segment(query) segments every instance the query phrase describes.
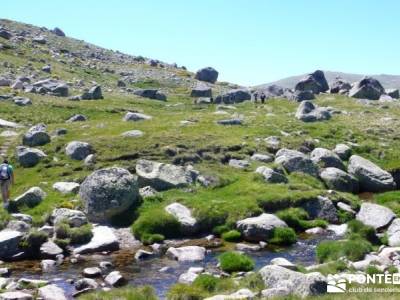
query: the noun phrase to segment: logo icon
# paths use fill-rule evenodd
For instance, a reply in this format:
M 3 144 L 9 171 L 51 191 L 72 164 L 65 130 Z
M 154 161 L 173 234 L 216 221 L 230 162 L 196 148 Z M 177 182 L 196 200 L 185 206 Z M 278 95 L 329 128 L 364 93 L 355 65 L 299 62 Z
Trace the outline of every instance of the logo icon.
M 339 280 L 330 279 L 327 283 L 327 293 L 345 293 L 346 291 L 346 285 L 347 283 L 345 279 L 337 279 Z

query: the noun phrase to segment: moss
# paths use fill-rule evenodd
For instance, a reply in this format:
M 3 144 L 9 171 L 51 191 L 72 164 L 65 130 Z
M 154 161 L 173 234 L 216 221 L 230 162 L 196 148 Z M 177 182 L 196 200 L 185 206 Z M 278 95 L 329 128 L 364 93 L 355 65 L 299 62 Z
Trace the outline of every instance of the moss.
M 66 222 L 68 221 L 61 221 L 56 225 L 55 230 L 56 235 L 57 239 L 68 240 L 69 240 L 71 244 L 83 244 L 89 242 L 93 236 L 92 229 L 92 225 L 90 224 L 85 224 L 79 227 L 72 227 Z
M 317 257 L 319 262 L 334 261 L 342 257 L 345 257 L 352 261 L 357 261 L 363 259 L 366 254 L 372 251 L 372 245 L 367 241 L 363 239 L 357 238 L 359 239 L 354 239 L 342 241 L 324 241 L 317 245 L 316 252 Z
M 304 209 L 300 208 L 289 208 L 284 210 L 278 211 L 276 214 L 279 218 L 286 222 L 289 226 L 293 228 L 297 231 L 303 231 L 310 228 L 315 227 L 320 227 L 324 228 L 327 226 L 327 222 L 323 220 L 309 220 L 309 215 Z
M 235 230 L 230 230 L 232 231 L 224 232 L 222 235 L 222 239 L 229 242 L 237 242 L 241 240 L 241 233 L 239 231 Z
M 295 232 L 292 228 L 288 227 L 278 227 L 273 230 L 272 237 L 267 241 L 272 244 L 283 245 L 290 245 L 296 242 L 297 240 L 297 236 Z
M 216 226 L 212 229 L 212 233 L 218 236 L 222 236 L 223 233 L 230 231 L 230 227 L 229 226 L 224 224 L 225 225 L 220 225 Z
M 22 241 L 21 244 L 22 247 L 28 249 L 33 252 L 34 252 L 38 251 L 41 245 L 46 242 L 48 238 L 48 234 L 43 231 L 39 231 L 36 229 L 32 229 L 25 237 Z
M 249 256 L 235 252 L 225 252 L 218 257 L 221 269 L 226 272 L 230 273 L 243 271 L 247 272 L 253 270 L 254 266 L 254 261 Z
M 150 245 L 155 243 L 159 243 L 163 241 L 166 238 L 163 235 L 159 234 L 145 234 L 143 235 L 142 235 L 141 239 L 144 245 Z
M 156 234 L 164 236 L 166 238 L 170 238 L 179 237 L 180 233 L 180 224 L 174 217 L 167 213 L 161 208 L 157 208 L 157 209 L 145 211 L 139 217 L 132 225 L 132 231 L 135 236 L 140 240 L 145 239 L 152 235 Z

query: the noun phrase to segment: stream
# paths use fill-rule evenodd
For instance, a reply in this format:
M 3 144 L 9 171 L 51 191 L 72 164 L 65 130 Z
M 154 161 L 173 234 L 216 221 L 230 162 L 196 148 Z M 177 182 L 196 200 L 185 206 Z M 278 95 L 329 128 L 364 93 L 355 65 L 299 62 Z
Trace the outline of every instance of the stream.
M 12 277 L 21 278 L 42 279 L 50 281 L 63 289 L 69 299 L 73 299 L 72 296 L 76 291 L 73 284 L 69 283 L 69 279 L 77 280 L 82 277 L 83 268 L 97 266 L 100 261 L 111 261 L 114 265 L 114 269 L 119 271 L 128 279 L 128 283 L 134 286 L 147 285 L 152 285 L 160 299 L 165 299 L 170 286 L 177 282 L 180 274 L 186 272 L 189 267 L 194 267 L 198 266 L 203 267 L 207 270 L 216 270 L 217 258 L 221 251 L 217 249 L 208 252 L 204 261 L 198 262 L 180 262 L 169 259 L 165 256 L 146 260 L 138 262 L 134 260 L 134 251 L 124 249 L 105 256 L 98 254 L 84 256 L 84 261 L 72 265 L 67 259 L 62 265 L 57 267 L 56 271 L 48 273 L 42 273 L 40 266 L 40 261 L 24 261 L 11 263 Z M 297 243 L 289 247 L 272 249 L 267 247 L 267 248 L 257 252 L 246 253 L 254 259 L 257 270 L 268 264 L 273 259 L 277 257 L 283 257 L 296 264 L 300 264 L 304 266 L 312 265 L 316 263 L 315 248 L 318 243 L 324 240 L 336 239 L 337 237 L 332 233 L 300 238 Z M 160 269 L 166 267 L 170 268 L 165 272 L 161 272 Z

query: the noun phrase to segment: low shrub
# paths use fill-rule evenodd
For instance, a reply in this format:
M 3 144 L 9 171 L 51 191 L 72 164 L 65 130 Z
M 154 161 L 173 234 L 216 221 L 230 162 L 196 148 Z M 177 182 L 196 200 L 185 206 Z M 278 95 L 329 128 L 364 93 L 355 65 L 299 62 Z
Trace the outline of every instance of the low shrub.
M 222 239 L 229 242 L 237 242 L 241 240 L 241 233 L 239 231 L 235 230 L 231 230 L 231 231 L 226 232 L 222 234 Z
M 292 228 L 288 227 L 278 227 L 273 230 L 273 232 L 272 236 L 268 241 L 269 243 L 279 245 L 290 245 L 296 242 L 297 240 L 297 236 L 295 232 Z
M 182 284 L 174 284 L 169 290 L 167 295 L 167 299 L 170 300 L 200 300 L 205 299 L 208 295 L 208 293 L 198 286 Z
M 365 271 L 368 275 L 378 274 L 382 274 L 383 272 L 377 268 L 377 266 L 371 264 L 368 266 L 367 267 Z
M 237 252 L 225 252 L 218 257 L 221 269 L 226 272 L 230 273 L 243 271 L 246 272 L 253 270 L 254 266 L 254 261 L 249 257 L 247 255 L 241 254 Z
M 276 213 L 277 216 L 284 221 L 291 227 L 298 231 L 303 231 L 310 228 L 316 227 L 320 227 L 324 228 L 327 226 L 327 222 L 323 220 L 315 219 L 317 220 L 309 220 L 309 215 L 304 209 L 295 207 L 297 208 L 290 208 L 282 210 Z
M 180 225 L 174 217 L 167 213 L 162 209 L 154 209 L 143 212 L 139 217 L 133 224 L 131 228 L 132 232 L 138 239 L 142 240 L 151 235 L 157 234 L 165 237 L 166 238 L 174 238 L 179 236 L 180 232 Z
M 227 225 L 226 224 L 222 225 L 216 226 L 212 229 L 212 233 L 218 236 L 222 236 L 223 233 L 230 231 L 231 228 Z
M 374 244 L 379 243 L 379 239 L 377 238 L 375 230 L 373 227 L 365 225 L 361 222 L 357 220 L 351 220 L 348 224 L 348 228 L 347 233 L 348 231 L 348 237 L 352 239 L 357 239 L 359 238 L 364 239 Z
M 372 251 L 372 247 L 371 243 L 363 239 L 357 238 L 359 239 L 353 239 L 342 241 L 324 241 L 319 244 L 316 249 L 316 254 L 319 262 L 334 261 L 344 256 L 345 257 L 352 261 L 357 261 L 363 259 L 366 254 Z
M 57 224 L 55 228 L 56 238 L 59 239 L 64 240 L 68 240 L 72 244 L 83 244 L 89 242 L 93 236 L 92 229 L 92 225 L 90 224 L 86 224 L 79 227 L 71 227 L 68 223 L 67 221 L 62 221 Z
M 215 291 L 217 287 L 219 279 L 212 275 L 204 274 L 202 274 L 197 277 L 193 283 L 194 286 L 197 287 L 201 288 L 201 289 L 211 293 Z

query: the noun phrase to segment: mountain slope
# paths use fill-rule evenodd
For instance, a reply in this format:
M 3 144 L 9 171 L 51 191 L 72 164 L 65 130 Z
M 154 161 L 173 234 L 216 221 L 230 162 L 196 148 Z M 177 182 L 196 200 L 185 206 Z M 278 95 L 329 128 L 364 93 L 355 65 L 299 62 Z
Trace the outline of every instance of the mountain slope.
M 386 88 L 400 88 L 400 75 L 394 75 L 381 74 L 377 75 L 369 75 L 380 81 L 382 85 Z M 329 83 L 334 81 L 336 77 L 340 77 L 352 83 L 358 81 L 366 75 L 358 74 L 353 74 L 349 73 L 328 71 L 324 71 L 326 77 Z M 298 81 L 303 78 L 306 74 L 301 75 L 293 76 L 285 78 L 272 82 L 264 84 L 259 85 L 256 87 L 266 87 L 275 84 L 284 87 L 289 88 L 293 88 Z

